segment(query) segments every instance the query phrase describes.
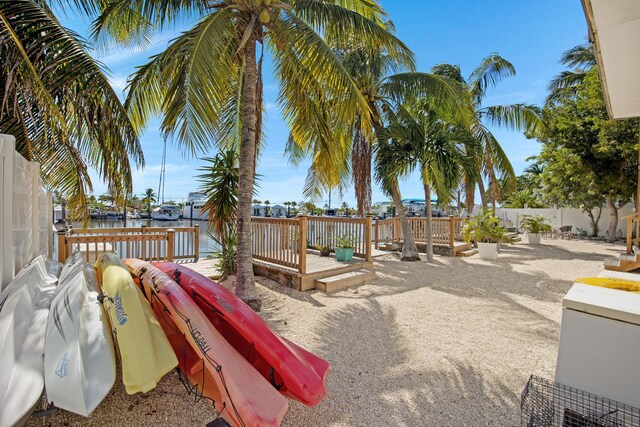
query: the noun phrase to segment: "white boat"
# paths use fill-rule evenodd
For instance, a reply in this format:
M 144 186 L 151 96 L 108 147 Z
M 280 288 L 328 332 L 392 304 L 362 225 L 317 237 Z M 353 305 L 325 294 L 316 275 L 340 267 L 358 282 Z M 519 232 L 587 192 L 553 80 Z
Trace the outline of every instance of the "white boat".
M 0 294 L 0 364 L 2 371 L 0 378 L 0 427 L 9 427 L 23 423 L 39 401 L 44 387 L 44 364 L 43 357 L 45 337 L 45 327 L 57 278 L 49 273 L 44 256 L 39 256 L 20 271 L 16 277 Z
M 98 299 L 98 283 L 95 270 L 80 257 L 72 257 L 72 262 L 65 265 L 52 301 L 47 324 L 44 354 L 46 401 L 59 408 L 87 417 L 93 412 L 111 390 L 116 378 L 115 352 L 110 328 L 104 309 Z
M 127 212 L 127 219 L 141 219 L 141 217 L 140 213 L 136 210 L 132 211 Z
M 207 220 L 207 215 L 203 210 L 203 206 L 205 202 L 206 198 L 205 194 L 201 192 L 190 192 L 189 194 L 183 210 L 183 219 L 203 220 Z
M 162 204 L 152 211 L 151 218 L 154 220 L 171 221 L 178 220 L 180 216 L 181 212 L 177 206 L 168 204 Z

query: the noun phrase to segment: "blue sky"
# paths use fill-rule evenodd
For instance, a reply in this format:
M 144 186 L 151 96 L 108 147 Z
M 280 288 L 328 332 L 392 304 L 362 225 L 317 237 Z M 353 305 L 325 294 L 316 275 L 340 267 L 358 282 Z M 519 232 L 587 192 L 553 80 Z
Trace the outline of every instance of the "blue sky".
M 563 51 L 586 41 L 587 29 L 580 0 L 540 0 L 532 1 L 510 0 L 381 0 L 397 28 L 397 35 L 414 51 L 420 71 L 429 71 L 432 66 L 439 63 L 458 64 L 466 77 L 489 53 L 496 52 L 513 63 L 518 75 L 502 81 L 487 97 L 486 105 L 509 104 L 519 102 L 541 104 L 546 94 L 546 86 L 549 80 L 562 69 L 557 60 Z M 290 166 L 283 154 L 288 131 L 275 105 L 278 88 L 269 66 L 265 68 L 266 146 L 258 164 L 258 173 L 262 175 L 258 198 L 276 203 L 292 200 L 300 201 L 306 173 L 307 164 L 294 168 Z M 152 44 L 143 50 L 129 50 L 115 49 L 100 55 L 94 55 L 109 68 L 112 85 L 123 96 L 127 77 L 150 56 L 161 51 L 169 41 L 188 26 L 182 26 L 155 35 Z M 199 185 L 195 177 L 202 162 L 197 159 L 184 157 L 182 152 L 172 141 L 168 141 L 165 198 L 180 201 L 191 191 L 196 191 Z M 140 195 L 149 186 L 157 191 L 159 178 L 163 139 L 159 132 L 159 120 L 154 120 L 141 137 L 147 167 L 134 173 L 134 193 Z M 539 153 L 539 144 L 517 133 L 494 128 L 495 133 L 519 174 L 526 165 L 525 158 Z M 415 175 L 401 182 L 401 190 L 404 198 L 422 198 L 423 194 L 419 176 Z M 63 24 L 84 35 L 88 35 L 88 23 L 70 14 L 62 19 Z M 385 200 L 380 189 L 374 186 L 373 202 Z M 351 207 L 356 203 L 351 189 L 343 197 Z M 107 188 L 95 179 L 95 194 L 104 193 Z M 334 194 L 332 205 L 339 203 L 339 197 Z M 216 153 L 213 149 L 206 156 Z

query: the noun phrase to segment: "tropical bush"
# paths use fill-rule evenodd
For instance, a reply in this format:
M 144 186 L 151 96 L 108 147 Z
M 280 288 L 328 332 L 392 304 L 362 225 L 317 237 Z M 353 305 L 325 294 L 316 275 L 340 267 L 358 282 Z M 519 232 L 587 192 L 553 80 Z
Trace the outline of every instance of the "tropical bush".
M 508 236 L 506 228 L 502 227 L 500 223 L 500 219 L 494 216 L 492 211 L 469 219 L 462 229 L 465 237 L 465 241 L 470 242 L 495 243 L 513 243 L 511 238 Z
M 237 237 L 235 227 L 232 227 L 221 237 L 208 231 L 209 237 L 216 243 L 219 248 L 213 251 L 213 256 L 217 261 L 216 265 L 222 275 L 223 279 L 232 274 L 235 274 L 237 269 L 237 262 L 236 253 Z
M 345 233 L 336 239 L 334 243 L 336 248 L 354 248 L 355 244 L 354 240 L 350 234 Z
M 544 216 L 536 215 L 527 215 L 522 218 L 520 224 L 521 228 L 530 233 L 540 233 L 551 232 L 552 228 L 548 221 Z

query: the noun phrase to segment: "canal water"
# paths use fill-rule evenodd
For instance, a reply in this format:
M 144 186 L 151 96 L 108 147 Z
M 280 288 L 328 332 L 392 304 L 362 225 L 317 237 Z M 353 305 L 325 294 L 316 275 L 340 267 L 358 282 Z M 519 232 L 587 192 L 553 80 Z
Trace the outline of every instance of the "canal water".
M 126 223 L 126 227 L 133 228 L 138 228 L 142 226 L 171 228 L 174 227 L 188 227 L 199 226 L 199 245 L 200 257 L 203 258 L 217 250 L 219 247 L 206 231 L 210 222 L 205 221 L 189 220 L 161 221 L 146 219 L 127 219 Z M 88 222 L 87 228 L 120 228 L 125 226 L 123 220 L 103 219 L 93 219 Z M 72 223 L 72 227 L 78 229 L 83 228 L 81 223 Z

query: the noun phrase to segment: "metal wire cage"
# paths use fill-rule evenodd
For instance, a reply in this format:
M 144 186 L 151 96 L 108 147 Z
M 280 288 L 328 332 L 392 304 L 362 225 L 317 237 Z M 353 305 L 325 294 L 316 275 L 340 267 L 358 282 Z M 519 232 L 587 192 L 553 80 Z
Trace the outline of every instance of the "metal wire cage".
M 529 380 L 522 394 L 521 401 L 521 426 L 532 427 L 615 427 L 640 426 L 640 409 L 568 386 L 532 375 Z

